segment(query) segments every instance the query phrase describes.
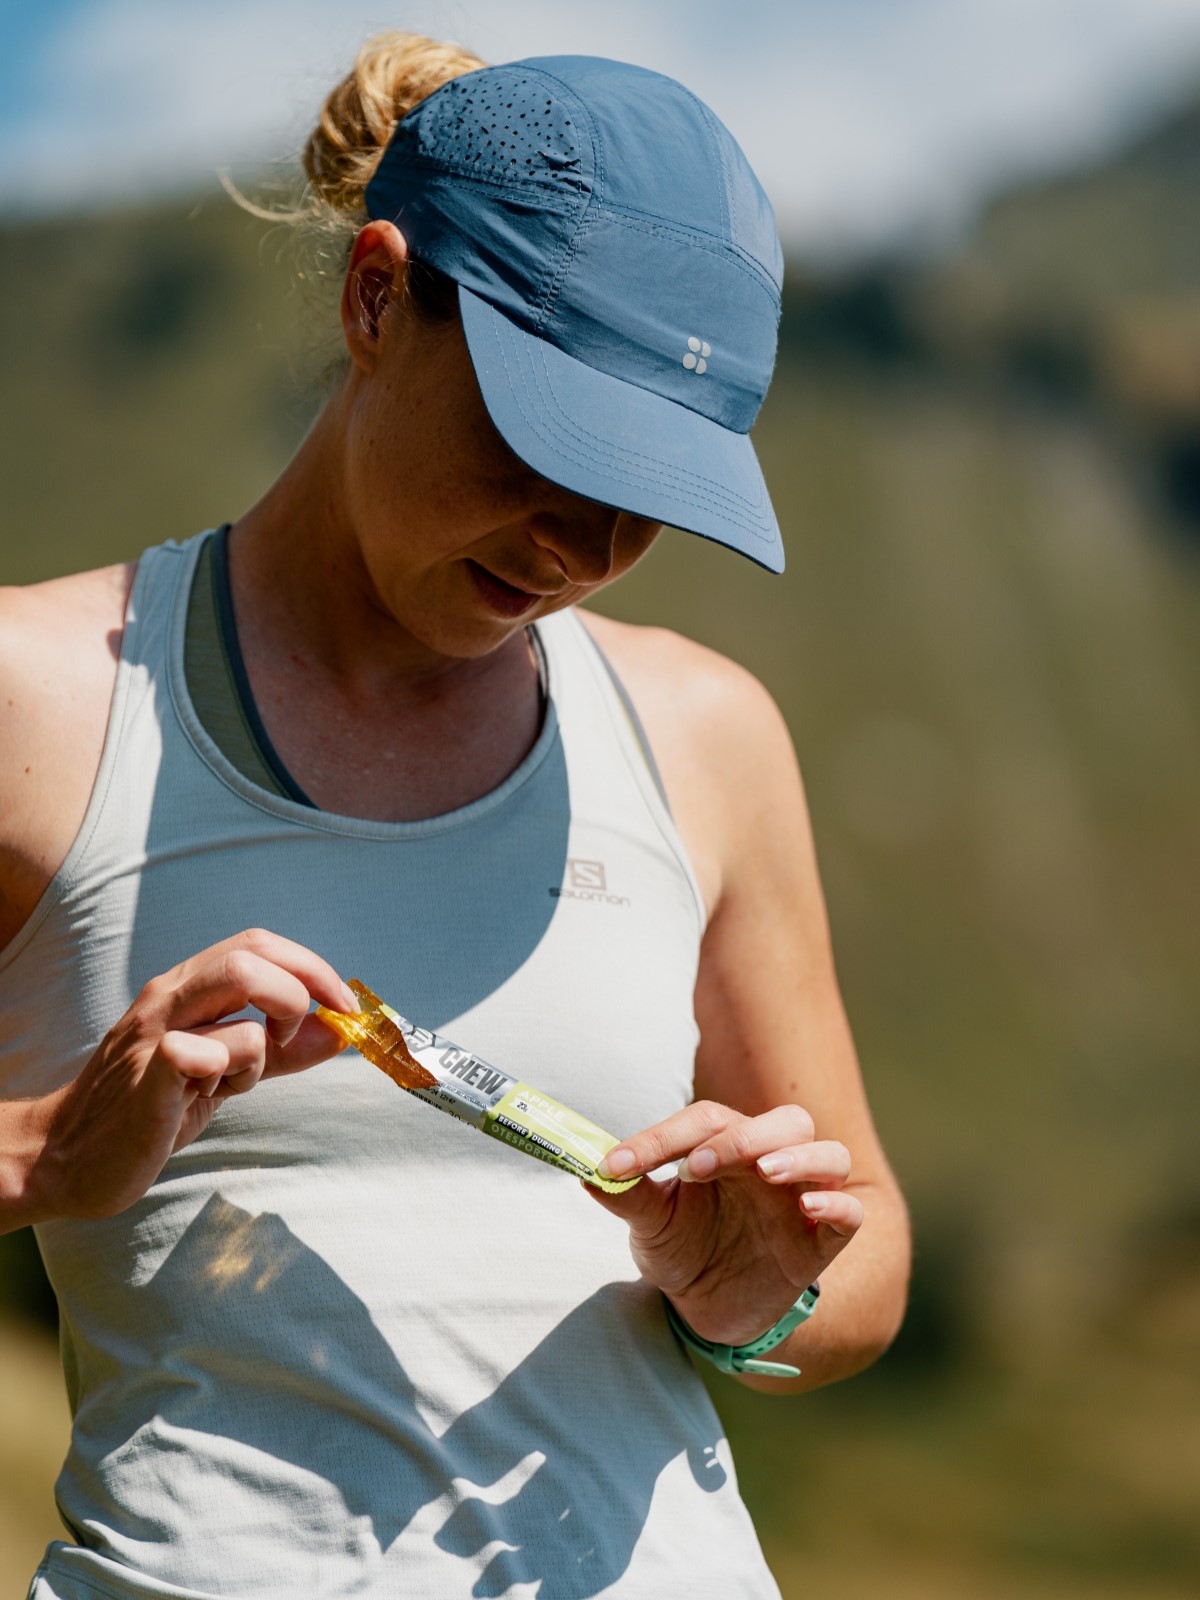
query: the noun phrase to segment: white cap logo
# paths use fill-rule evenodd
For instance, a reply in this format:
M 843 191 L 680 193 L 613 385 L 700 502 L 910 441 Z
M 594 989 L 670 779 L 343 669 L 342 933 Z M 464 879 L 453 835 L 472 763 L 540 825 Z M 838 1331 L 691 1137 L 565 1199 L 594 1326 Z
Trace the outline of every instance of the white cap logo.
M 701 375 L 705 373 L 708 364 L 707 359 L 711 354 L 711 347 L 709 343 L 693 335 L 688 338 L 688 351 L 682 358 L 682 364 L 687 369 Z

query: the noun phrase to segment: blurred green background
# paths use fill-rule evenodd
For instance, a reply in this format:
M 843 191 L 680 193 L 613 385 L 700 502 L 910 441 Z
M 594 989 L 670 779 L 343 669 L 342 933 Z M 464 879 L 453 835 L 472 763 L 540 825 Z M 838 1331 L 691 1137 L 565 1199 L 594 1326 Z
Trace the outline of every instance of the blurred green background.
M 797 264 L 788 274 L 779 372 L 756 436 L 790 551 L 780 580 L 675 533 L 602 602 L 613 615 L 675 627 L 741 660 L 764 680 L 787 713 L 805 774 L 845 995 L 878 1122 L 915 1214 L 916 1265 L 909 1319 L 895 1349 L 867 1376 L 810 1396 L 774 1400 L 714 1382 L 747 1498 L 787 1600 L 835 1586 L 841 1600 L 1117 1596 L 1180 1600 L 1200 1591 L 1200 1206 L 1196 883 L 1200 880 L 1200 101 L 1099 167 L 1006 194 L 944 258 L 820 278 Z M 5 516 L 0 581 L 23 583 L 125 557 L 240 514 L 281 468 L 314 412 L 314 375 L 333 352 L 334 297 L 295 281 L 286 232 L 240 214 L 214 185 L 207 193 L 142 209 L 0 225 L 0 471 Z M 68 1426 L 53 1346 L 54 1312 L 30 1237 L 0 1239 L 0 1588 L 19 1594 L 56 1525 L 51 1488 Z

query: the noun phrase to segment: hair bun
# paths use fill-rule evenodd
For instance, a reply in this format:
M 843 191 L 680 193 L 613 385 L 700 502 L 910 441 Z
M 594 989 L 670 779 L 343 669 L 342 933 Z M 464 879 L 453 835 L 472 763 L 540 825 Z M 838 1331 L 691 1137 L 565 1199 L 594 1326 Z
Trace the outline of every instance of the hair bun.
M 306 182 L 296 198 L 294 159 L 283 185 L 290 197 L 281 204 L 262 206 L 242 193 L 225 169 L 218 169 L 219 182 L 240 209 L 267 223 L 290 228 L 295 285 L 314 310 L 301 319 L 305 342 L 322 365 L 316 388 L 329 392 L 344 375 L 348 360 L 342 341 L 327 354 L 322 329 L 325 320 L 324 289 L 344 279 L 354 238 L 367 221 L 364 192 L 400 119 L 449 80 L 487 65 L 466 48 L 394 28 L 378 34 L 363 43 L 349 72 L 328 95 L 301 157 Z M 428 322 L 443 322 L 457 314 L 457 286 L 425 264 L 413 259 L 405 282 L 409 305 Z
M 483 67 L 485 63 L 463 47 L 394 28 L 374 36 L 363 44 L 348 75 L 328 94 L 303 154 L 303 164 L 314 198 L 340 212 L 362 212 L 364 191 L 399 121 L 414 107 L 451 79 Z

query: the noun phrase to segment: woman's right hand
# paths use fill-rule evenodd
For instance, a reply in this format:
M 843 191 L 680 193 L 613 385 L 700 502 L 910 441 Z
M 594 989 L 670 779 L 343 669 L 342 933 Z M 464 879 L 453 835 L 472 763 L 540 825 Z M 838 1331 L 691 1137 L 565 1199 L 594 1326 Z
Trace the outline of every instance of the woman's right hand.
M 24 1150 L 0 1152 L 11 1159 L 27 1158 L 22 1193 L 15 1200 L 0 1229 L 61 1217 L 97 1218 L 117 1214 L 141 1198 L 158 1176 L 169 1156 L 200 1135 L 225 1097 L 250 1091 L 260 1079 L 302 1070 L 335 1055 L 345 1046 L 308 1008 L 313 998 L 338 1011 L 357 1011 L 357 1000 L 330 965 L 309 949 L 265 930 L 252 928 L 212 946 L 148 982 L 73 1082 L 38 1101 L 6 1103 L 4 1110 L 21 1116 Z M 223 1020 L 249 1004 L 263 1012 L 266 1020 Z

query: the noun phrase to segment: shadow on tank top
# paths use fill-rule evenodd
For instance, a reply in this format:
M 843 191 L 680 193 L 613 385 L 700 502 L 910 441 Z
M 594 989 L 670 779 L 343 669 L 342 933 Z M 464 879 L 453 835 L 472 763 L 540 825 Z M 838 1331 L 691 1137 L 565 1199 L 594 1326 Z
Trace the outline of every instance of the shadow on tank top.
M 198 558 L 188 597 L 185 640 L 185 675 L 189 696 L 203 726 L 232 765 L 255 785 L 308 806 L 315 806 L 282 762 L 259 715 L 238 640 L 228 565 L 229 522 L 224 524 L 205 540 Z M 591 640 L 613 684 L 659 794 L 668 805 L 665 789 L 642 722 L 624 685 L 606 654 Z M 540 649 L 535 648 L 541 684 L 543 716 L 548 689 L 544 658 Z
M 340 971 L 360 976 L 424 1026 L 439 1029 L 495 992 L 530 958 L 550 929 L 567 869 L 573 806 L 546 649 L 534 635 L 545 690 L 541 732 L 520 765 L 493 791 L 449 813 L 411 822 L 387 822 L 330 813 L 313 805 L 282 766 L 254 709 L 233 628 L 222 537 L 197 539 L 194 553 L 148 552 L 139 584 L 140 616 L 126 644 L 131 670 L 170 691 L 153 697 L 162 741 L 152 765 L 131 751 L 121 779 L 151 786 L 128 953 L 128 980 L 134 994 L 149 979 L 246 927 L 265 927 L 315 949 Z M 143 801 L 131 795 L 131 824 Z
M 656 1383 L 638 1384 L 646 1356 L 637 1336 L 649 1337 L 668 1366 L 681 1359 L 641 1284 L 609 1282 L 567 1315 L 485 1399 L 461 1412 L 440 1435 L 422 1423 L 411 1379 L 361 1299 L 276 1214 L 249 1214 L 216 1192 L 189 1225 L 146 1288 L 156 1338 L 169 1350 L 177 1340 L 238 1352 L 207 1395 L 204 1430 L 317 1476 L 337 1488 L 351 1517 L 368 1519 L 385 1553 L 425 1508 L 443 1508 L 434 1543 L 446 1555 L 478 1563 L 489 1545 L 499 1545 L 473 1593 L 498 1595 L 514 1584 L 549 1583 L 557 1600 L 584 1600 L 616 1584 L 629 1565 L 661 1473 L 682 1449 L 697 1487 L 711 1495 L 729 1481 L 717 1455 L 720 1428 L 708 1407 L 681 1416 Z M 276 1331 L 268 1361 L 286 1364 L 297 1401 L 320 1403 L 334 1377 L 352 1371 L 359 1394 L 381 1397 L 381 1426 L 355 1430 L 352 1452 L 338 1428 L 313 1428 L 310 1404 L 279 1405 L 273 1386 L 258 1387 L 263 1325 Z M 611 1390 L 580 1379 L 600 1362 L 610 1383 L 623 1368 L 631 1399 L 656 1423 L 639 1431 L 640 1449 L 591 1449 L 589 1475 L 579 1475 L 580 1440 L 603 1441 L 613 1424 Z M 141 1416 L 135 1394 L 123 1418 L 131 1437 L 184 1435 L 195 1422 L 195 1396 L 183 1383 L 165 1400 L 158 1388 Z M 402 1453 L 388 1423 L 398 1416 L 407 1435 Z M 495 1504 L 488 1489 L 503 1479 L 513 1492 Z M 311 1340 L 313 1305 L 321 1307 L 321 1342 Z M 452 1495 L 450 1475 L 479 1491 Z M 196 1284 L 216 1285 L 216 1293 L 197 1297 Z M 178 1327 L 163 1324 L 178 1307 Z

